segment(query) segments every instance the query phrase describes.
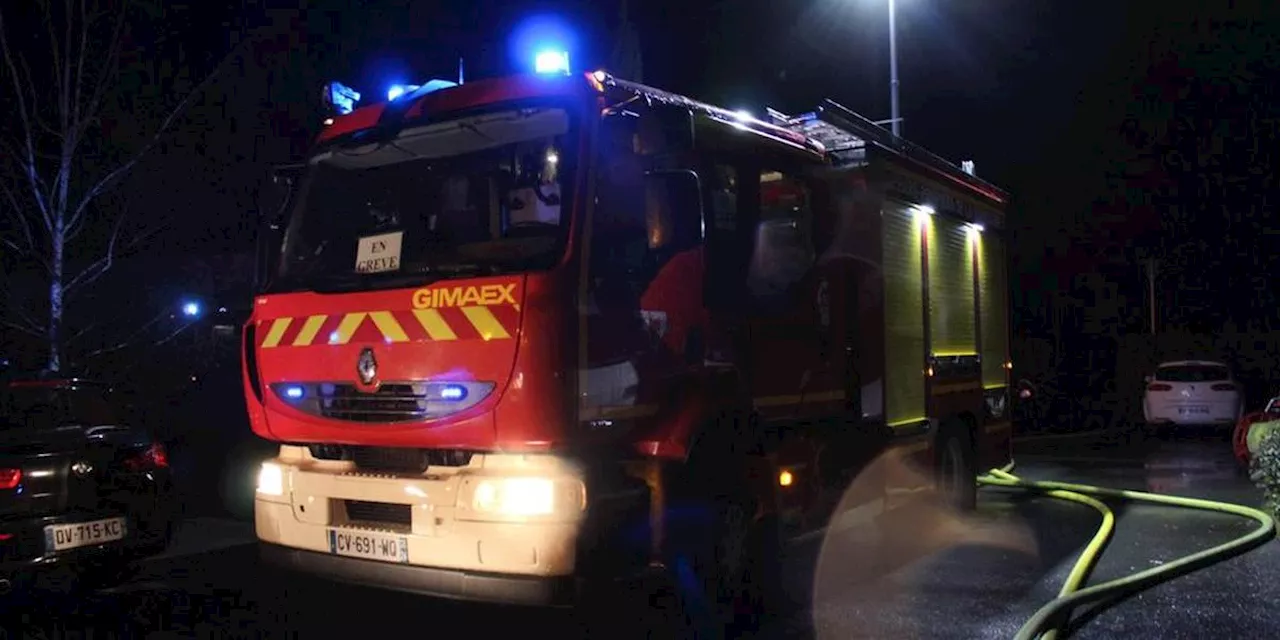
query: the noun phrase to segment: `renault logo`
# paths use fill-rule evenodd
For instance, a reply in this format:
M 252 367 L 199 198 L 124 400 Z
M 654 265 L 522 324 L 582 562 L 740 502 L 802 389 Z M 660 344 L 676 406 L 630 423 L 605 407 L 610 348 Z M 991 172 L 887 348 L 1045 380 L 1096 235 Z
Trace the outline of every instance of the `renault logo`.
M 71 470 L 78 476 L 84 477 L 93 471 L 93 465 L 86 461 L 77 461 L 71 465 Z
M 366 385 L 372 385 L 377 376 L 377 362 L 372 348 L 366 347 L 361 352 L 357 361 L 357 372 L 360 382 Z

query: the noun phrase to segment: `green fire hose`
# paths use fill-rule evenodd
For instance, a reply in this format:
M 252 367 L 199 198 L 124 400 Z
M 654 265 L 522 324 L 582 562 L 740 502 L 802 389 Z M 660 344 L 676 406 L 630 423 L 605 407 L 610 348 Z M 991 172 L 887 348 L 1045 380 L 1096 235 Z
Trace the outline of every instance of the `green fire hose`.
M 1098 530 L 1077 560 L 1056 598 L 1043 606 L 1018 630 L 1015 640 L 1055 639 L 1059 631 L 1065 627 L 1075 609 L 1088 604 L 1128 596 L 1173 578 L 1242 554 L 1266 543 L 1275 536 L 1275 522 L 1271 516 L 1259 510 L 1230 503 L 1060 482 L 1023 480 L 1010 473 L 1015 465 L 1011 463 L 1002 469 L 994 469 L 978 479 L 979 484 L 994 487 L 1026 489 L 1042 492 L 1047 496 L 1088 505 L 1101 513 L 1102 521 Z M 1153 568 L 1081 589 L 1115 530 L 1115 518 L 1110 509 L 1097 498 L 1121 499 L 1235 515 L 1256 520 L 1260 526 L 1241 537 Z

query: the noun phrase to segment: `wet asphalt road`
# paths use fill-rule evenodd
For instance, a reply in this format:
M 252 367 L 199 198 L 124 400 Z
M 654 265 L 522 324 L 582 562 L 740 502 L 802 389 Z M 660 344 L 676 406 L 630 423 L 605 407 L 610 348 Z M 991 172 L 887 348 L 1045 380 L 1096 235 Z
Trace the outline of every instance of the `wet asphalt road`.
M 963 519 L 947 513 L 907 513 L 880 531 L 862 528 L 812 539 L 788 547 L 788 588 L 802 605 L 797 612 L 780 615 L 753 634 L 759 638 L 1009 638 L 1036 609 L 1054 596 L 1098 522 L 1097 514 L 1087 507 L 984 488 L 977 513 Z M 582 624 L 563 613 L 427 601 L 411 596 L 305 580 L 287 580 L 258 566 L 253 545 L 238 546 L 149 562 L 142 575 L 127 584 L 70 603 L 50 599 L 6 613 L 3 626 L 6 637 L 39 638 L 319 638 L 477 634 L 481 637 L 580 636 Z M 1280 618 L 1274 611 L 1280 596 L 1280 544 L 1273 542 L 1245 556 L 1177 579 L 1091 616 L 1073 637 L 1251 638 L 1280 636 Z M 1030 479 L 1049 479 L 1180 494 L 1256 505 L 1260 495 L 1233 467 L 1226 436 L 1203 435 L 1154 438 L 1127 436 L 1041 439 L 1018 444 L 1018 474 Z M 1252 523 L 1230 516 L 1156 507 L 1114 504 L 1118 530 L 1091 582 L 1107 580 L 1217 544 L 1246 531 Z

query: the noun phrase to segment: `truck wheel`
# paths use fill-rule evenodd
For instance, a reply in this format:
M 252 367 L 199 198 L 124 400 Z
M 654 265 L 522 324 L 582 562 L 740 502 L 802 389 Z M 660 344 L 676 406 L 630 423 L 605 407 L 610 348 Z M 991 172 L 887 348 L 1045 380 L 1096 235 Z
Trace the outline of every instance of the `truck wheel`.
M 770 517 L 757 522 L 752 528 L 749 549 L 750 556 L 746 571 L 744 591 L 740 599 L 734 626 L 736 632 L 754 632 L 764 621 L 765 616 L 789 612 L 793 603 L 789 602 L 783 586 L 782 555 L 783 550 L 780 525 L 775 518 Z
M 759 546 L 764 540 L 756 535 L 757 502 L 746 490 L 746 482 L 707 482 L 704 475 L 703 482 L 691 485 L 696 492 L 673 506 L 673 518 L 680 522 L 674 534 L 671 572 L 681 611 L 681 623 L 698 638 L 723 638 L 741 624 L 753 624 L 758 616 L 764 592 L 756 593 L 755 586 L 765 586 L 751 574 L 758 573 L 764 578 L 767 565 L 753 566 L 756 552 L 763 551 Z
M 961 511 L 969 511 L 976 508 L 976 454 L 967 430 L 961 425 L 949 425 L 940 436 L 936 467 L 937 484 L 940 497 L 947 505 Z

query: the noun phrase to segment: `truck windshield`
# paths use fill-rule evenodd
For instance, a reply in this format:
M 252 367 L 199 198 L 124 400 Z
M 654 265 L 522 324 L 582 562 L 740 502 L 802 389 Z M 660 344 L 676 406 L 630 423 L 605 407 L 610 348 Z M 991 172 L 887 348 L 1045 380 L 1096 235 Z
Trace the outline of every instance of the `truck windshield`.
M 406 286 L 441 277 L 489 274 L 551 267 L 562 255 L 567 235 L 569 192 L 572 182 L 572 124 L 569 112 L 560 108 L 521 108 L 487 113 L 410 128 L 388 141 L 327 151 L 315 157 L 303 182 L 282 244 L 281 261 L 273 290 L 345 290 Z

